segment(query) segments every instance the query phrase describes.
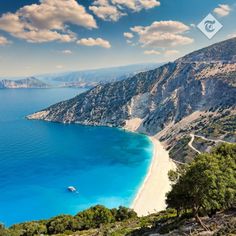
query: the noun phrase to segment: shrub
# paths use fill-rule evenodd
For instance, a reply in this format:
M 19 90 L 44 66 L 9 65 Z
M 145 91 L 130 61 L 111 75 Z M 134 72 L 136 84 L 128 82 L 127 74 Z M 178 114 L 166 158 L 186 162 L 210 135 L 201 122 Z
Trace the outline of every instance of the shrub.
M 77 219 L 80 225 L 80 230 L 94 228 L 98 228 L 101 224 L 110 223 L 115 221 L 115 219 L 111 211 L 107 208 L 103 206 L 99 205 L 92 207 L 87 210 L 81 212 L 77 214 L 75 218 Z
M 49 220 L 47 224 L 46 224 L 48 231 L 49 234 L 54 234 L 63 233 L 68 230 L 69 231 L 74 231 L 79 230 L 80 226 L 78 220 L 73 217 L 74 216 L 66 215 L 62 215 L 53 218 Z
M 38 222 L 26 222 L 28 223 L 18 224 L 20 225 L 15 225 L 10 228 L 11 236 L 14 232 L 16 236 L 33 236 L 42 234 L 46 234 L 47 233 L 47 229 L 45 224 Z
M 116 209 L 115 214 L 114 216 L 116 221 L 123 221 L 128 219 L 137 217 L 137 213 L 135 212 L 131 209 L 124 207 L 120 206 L 117 210 L 116 208 L 115 211 Z M 114 210 L 113 211 L 114 213 Z

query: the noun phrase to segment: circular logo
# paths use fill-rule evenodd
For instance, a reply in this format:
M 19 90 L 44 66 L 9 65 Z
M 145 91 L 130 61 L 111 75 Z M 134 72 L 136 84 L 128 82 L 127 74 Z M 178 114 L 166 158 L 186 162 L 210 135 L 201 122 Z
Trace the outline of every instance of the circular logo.
M 205 30 L 210 33 L 215 31 L 215 25 L 216 21 L 214 20 L 210 21 L 212 20 L 208 20 L 204 23 L 205 25 Z

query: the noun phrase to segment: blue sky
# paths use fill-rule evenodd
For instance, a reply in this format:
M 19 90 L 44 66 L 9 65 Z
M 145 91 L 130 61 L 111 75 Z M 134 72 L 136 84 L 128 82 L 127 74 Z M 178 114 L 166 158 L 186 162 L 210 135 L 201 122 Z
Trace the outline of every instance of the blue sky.
M 0 12 L 0 76 L 25 76 L 48 73 L 106 67 L 152 62 L 165 62 L 173 60 L 189 52 L 228 38 L 236 34 L 236 2 L 232 0 L 221 1 L 215 0 L 123 0 L 43 0 L 39 1 L 25 0 L 9 0 L 1 3 Z M 222 30 L 216 34 L 214 38 L 209 41 L 196 26 L 210 11 L 223 25 Z

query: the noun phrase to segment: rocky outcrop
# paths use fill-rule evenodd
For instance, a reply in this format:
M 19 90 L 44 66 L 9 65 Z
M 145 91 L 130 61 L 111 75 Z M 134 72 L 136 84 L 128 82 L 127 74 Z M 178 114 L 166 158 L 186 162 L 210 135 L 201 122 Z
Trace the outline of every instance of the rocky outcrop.
M 234 112 L 236 103 L 236 63 L 235 59 L 236 51 L 236 38 L 235 38 L 211 46 L 207 48 L 197 51 L 166 65 L 151 71 L 140 73 L 131 78 L 121 81 L 98 86 L 68 101 L 61 102 L 35 114 L 29 116 L 28 119 L 39 119 L 50 121 L 68 123 L 77 123 L 85 125 L 95 125 L 123 127 L 131 120 L 141 120 L 140 124 L 137 130 L 152 135 L 156 135 L 168 145 L 174 145 L 174 142 L 184 134 L 188 133 L 194 129 L 198 130 L 199 123 L 205 117 L 216 117 L 226 111 L 229 116 L 235 116 Z M 211 119 L 206 120 L 202 128 L 208 125 Z M 174 126 L 178 130 L 172 130 Z

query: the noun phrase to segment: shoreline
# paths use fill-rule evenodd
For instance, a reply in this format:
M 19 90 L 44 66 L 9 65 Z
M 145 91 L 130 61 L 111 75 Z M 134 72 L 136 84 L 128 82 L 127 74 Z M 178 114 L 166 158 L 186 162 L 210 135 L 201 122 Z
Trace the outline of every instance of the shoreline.
M 165 196 L 167 192 L 171 190 L 171 183 L 168 177 L 168 170 L 175 170 L 176 166 L 174 162 L 169 158 L 169 153 L 164 148 L 161 143 L 157 138 L 148 136 L 151 141 L 152 141 L 153 145 L 153 154 L 151 163 L 148 171 L 146 176 L 137 193 L 136 196 L 131 205 L 131 208 L 140 216 L 145 216 L 149 214 L 155 213 L 166 209 Z

